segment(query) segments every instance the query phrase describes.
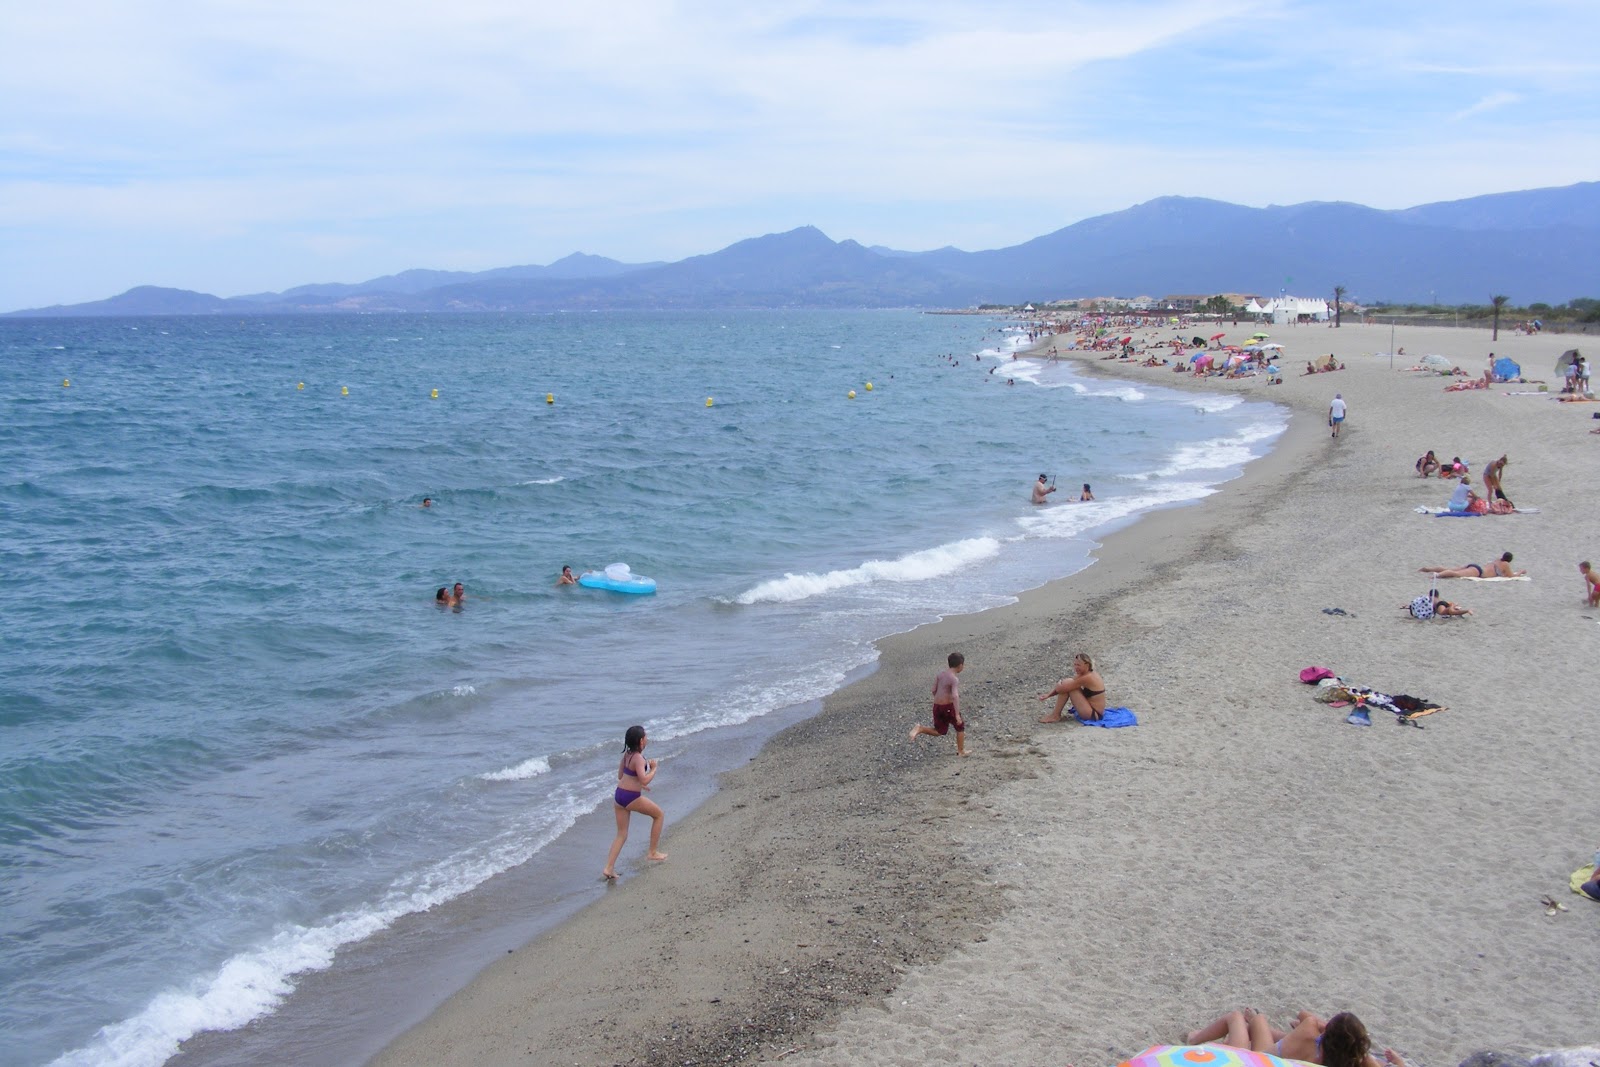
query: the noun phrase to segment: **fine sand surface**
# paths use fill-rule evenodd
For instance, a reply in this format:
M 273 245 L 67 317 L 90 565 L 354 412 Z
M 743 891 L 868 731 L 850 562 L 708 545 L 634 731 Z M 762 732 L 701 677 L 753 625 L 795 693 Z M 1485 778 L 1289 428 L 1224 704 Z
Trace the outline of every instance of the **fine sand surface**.
M 1600 722 L 1589 694 L 1600 612 L 1584 608 L 1577 562 L 1600 556 L 1596 405 L 1490 391 L 1444 394 L 1445 379 L 1402 371 L 1424 352 L 1441 352 L 1478 374 L 1490 348 L 1543 378 L 1572 339 L 1402 327 L 1394 335 L 1407 352 L 1389 370 L 1389 327 L 1275 328 L 1286 349 L 1286 384 L 1205 382 L 1204 389 L 1276 400 L 1295 413 L 1277 449 L 1201 505 L 1157 513 L 1108 539 L 1091 568 L 994 611 L 950 619 L 882 642 L 879 670 L 828 699 L 823 713 L 782 733 L 689 820 L 668 827 L 669 862 L 643 870 L 644 819 L 636 819 L 618 886 L 575 919 L 503 959 L 373 1061 L 386 1067 L 458 1064 L 1111 1064 L 1239 1006 L 1255 1005 L 1281 1023 L 1298 1009 L 1354 1011 L 1416 1067 L 1448 1067 L 1478 1048 L 1522 1051 L 1600 1043 L 1595 981 L 1600 953 L 1600 906 L 1568 892 L 1566 877 L 1600 846 Z M 1445 503 L 1451 483 L 1417 478 L 1411 464 L 1427 448 L 1482 465 L 1507 452 L 1506 492 L 1539 513 L 1437 520 L 1412 509 Z M 1092 653 L 1116 703 L 1140 715 L 1135 730 L 1037 724 L 1034 695 L 1066 673 L 1077 650 Z M 1429 697 L 1449 708 L 1404 729 L 1382 710 L 1362 729 L 1313 699 L 1297 672 L 1314 663 L 1387 692 Z M 1428 588 L 1419 566 L 1484 563 L 1509 549 L 1531 582 L 1441 584 L 1473 617 L 1416 623 L 1401 606 Z M 971 758 L 956 760 L 950 740 L 906 741 L 908 725 L 927 716 L 928 686 L 951 648 L 968 657 L 961 683 Z M 1188 377 L 1089 356 L 1085 369 L 1165 386 L 1196 387 Z M 1306 358 L 1334 352 L 1345 371 L 1297 378 Z M 1340 441 L 1324 425 L 1335 390 L 1351 409 Z M 1571 908 L 1548 918 L 1546 894 Z M 594 840 L 597 873 L 609 840 Z

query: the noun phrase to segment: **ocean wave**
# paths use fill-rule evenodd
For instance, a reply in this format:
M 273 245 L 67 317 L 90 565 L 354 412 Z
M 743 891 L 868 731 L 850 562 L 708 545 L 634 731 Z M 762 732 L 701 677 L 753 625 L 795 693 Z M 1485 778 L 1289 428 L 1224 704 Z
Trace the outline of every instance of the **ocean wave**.
M 943 576 L 971 563 L 992 557 L 1000 551 L 1000 543 L 992 538 L 981 536 L 911 553 L 894 560 L 871 560 L 856 567 L 821 573 L 787 574 L 782 578 L 765 581 L 737 596 L 734 603 L 745 605 L 767 602 L 774 603 L 795 602 L 838 590 L 880 581 L 911 582 Z
M 542 485 L 549 485 L 558 483 L 564 481 L 564 476 L 556 476 L 547 478 L 535 479 L 518 483 L 519 486 Z
M 484 773 L 477 776 L 480 780 L 494 782 L 527 780 L 549 772 L 551 768 L 548 758 L 540 756 L 528 759 L 514 766 L 497 771 Z
M 1250 424 L 1231 435 L 1197 443 L 1179 446 L 1174 452 L 1165 466 L 1153 471 L 1126 475 L 1132 480 L 1145 480 L 1153 478 L 1168 478 L 1198 472 L 1222 470 L 1242 466 L 1262 454 L 1254 446 L 1277 437 L 1284 430 L 1284 424 L 1280 422 Z
M 1196 409 L 1206 413 L 1217 413 L 1227 411 L 1243 403 L 1243 397 L 1236 395 L 1228 396 L 1204 396 L 1196 398 L 1193 403 Z
M 1216 491 L 1213 486 L 1192 482 L 1175 482 L 1128 495 L 1104 498 L 1091 502 L 1075 503 L 1036 509 L 1016 520 L 1024 538 L 1070 538 L 1080 536 L 1086 531 L 1146 510 L 1202 499 Z
M 566 787 L 539 807 L 540 825 L 511 830 L 483 849 L 460 853 L 398 883 L 380 902 L 334 915 L 317 925 L 285 924 L 263 942 L 224 961 L 216 971 L 156 994 L 140 1013 L 100 1029 L 87 1045 L 59 1056 L 48 1067 L 159 1067 L 178 1052 L 182 1042 L 205 1030 L 234 1030 L 274 1011 L 295 988 L 298 975 L 328 969 L 341 948 L 377 934 L 405 916 L 425 911 L 466 893 L 496 875 L 531 858 L 593 809 L 610 773 Z

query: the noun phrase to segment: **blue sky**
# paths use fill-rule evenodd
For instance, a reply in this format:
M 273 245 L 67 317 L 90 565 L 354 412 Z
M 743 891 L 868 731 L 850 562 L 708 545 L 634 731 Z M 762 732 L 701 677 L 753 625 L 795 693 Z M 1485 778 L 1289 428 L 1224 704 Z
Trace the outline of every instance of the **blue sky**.
M 97 299 L 146 283 L 232 295 L 324 281 L 356 281 L 413 267 L 472 270 L 551 261 L 576 250 L 632 262 L 698 255 L 747 237 L 813 223 L 833 237 L 909 249 L 1002 247 L 1164 194 L 1206 196 L 1250 205 L 1343 199 L 1386 208 L 1600 178 L 1600 3 L 1556 0 L 1523 3 L 1313 3 L 1273 0 L 1022 2 L 745 2 L 561 4 L 532 0 L 167 0 L 157 4 L 0 1 L 0 310 Z

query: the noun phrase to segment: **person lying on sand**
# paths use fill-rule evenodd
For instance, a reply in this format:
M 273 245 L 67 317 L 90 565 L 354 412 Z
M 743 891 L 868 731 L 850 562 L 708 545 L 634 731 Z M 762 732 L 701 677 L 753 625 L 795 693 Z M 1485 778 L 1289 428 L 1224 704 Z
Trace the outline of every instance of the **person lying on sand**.
M 1457 568 L 1433 567 L 1420 568 L 1421 573 L 1431 573 L 1442 579 L 1448 578 L 1519 577 L 1527 575 L 1525 570 L 1513 571 L 1510 565 L 1513 558 L 1512 552 L 1507 551 L 1498 560 L 1491 562 L 1487 567 L 1476 564 L 1467 564 Z
M 1106 687 L 1104 680 L 1094 668 L 1091 657 L 1086 653 L 1079 653 L 1073 660 L 1074 676 L 1060 681 L 1053 689 L 1036 697 L 1041 701 L 1056 697 L 1054 711 L 1039 719 L 1039 723 L 1052 723 L 1062 721 L 1064 708 L 1070 702 L 1079 721 L 1100 721 L 1103 717 L 1106 705 L 1105 695 Z
M 1454 617 L 1465 616 L 1473 614 L 1471 610 L 1439 597 L 1435 594 L 1432 602 L 1434 614 L 1440 616 Z M 1401 607 L 1410 612 L 1411 605 L 1409 602 Z M 1414 613 L 1408 616 L 1415 619 Z
M 1310 1011 L 1299 1011 L 1293 1027 L 1287 1032 L 1271 1029 L 1264 1015 L 1251 1009 L 1243 1009 L 1219 1018 L 1207 1026 L 1186 1035 L 1186 1043 L 1191 1045 L 1215 1043 L 1327 1067 L 1380 1067 L 1379 1061 L 1370 1054 L 1371 1042 L 1364 1024 L 1352 1012 L 1339 1013 L 1325 1022 Z M 1395 1067 L 1405 1067 L 1404 1061 L 1394 1050 L 1385 1048 L 1384 1062 Z

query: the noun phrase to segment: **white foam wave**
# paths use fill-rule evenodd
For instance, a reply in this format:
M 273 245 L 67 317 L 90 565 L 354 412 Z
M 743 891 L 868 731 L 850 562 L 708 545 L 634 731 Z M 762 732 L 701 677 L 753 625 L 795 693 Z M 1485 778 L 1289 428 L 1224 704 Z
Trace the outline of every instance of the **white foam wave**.
M 1217 413 L 1229 410 L 1237 406 L 1243 402 L 1243 398 L 1236 395 L 1230 396 L 1218 396 L 1214 397 L 1204 396 L 1196 398 L 1194 402 L 1196 409 L 1208 413 Z
M 912 553 L 894 560 L 872 560 L 853 568 L 831 571 L 821 574 L 787 574 L 782 578 L 763 582 L 736 597 L 734 602 L 745 605 L 766 602 L 782 603 L 792 602 L 851 587 L 880 581 L 913 582 L 943 576 L 971 563 L 992 557 L 999 552 L 1000 543 L 992 537 L 967 539 Z
M 1214 487 L 1197 482 L 1173 482 L 1130 495 L 1105 498 L 1090 502 L 1064 504 L 1035 509 L 1017 520 L 1023 538 L 1071 538 L 1080 536 L 1086 531 L 1149 509 L 1201 499 L 1216 491 Z
M 550 478 L 535 479 L 518 483 L 519 486 L 540 485 L 549 485 L 558 483 L 564 481 L 564 476 L 558 476 L 548 477 Z
M 527 780 L 549 772 L 551 768 L 548 758 L 540 756 L 528 759 L 514 766 L 497 771 L 484 773 L 477 776 L 481 780 L 495 782 Z
M 1282 422 L 1249 424 L 1232 435 L 1193 444 L 1179 446 L 1165 466 L 1154 471 L 1128 475 L 1132 479 L 1168 478 L 1196 472 L 1213 471 L 1242 466 L 1261 454 L 1252 446 L 1276 438 L 1284 429 Z
M 318 925 L 287 924 L 262 943 L 225 961 L 218 970 L 157 994 L 139 1014 L 100 1029 L 87 1045 L 59 1056 L 49 1067 L 159 1067 L 178 1052 L 181 1042 L 204 1030 L 234 1030 L 273 1011 L 294 989 L 296 976 L 329 968 L 339 948 L 373 936 L 406 915 L 424 911 L 464 894 L 497 874 L 526 861 L 566 831 L 593 805 L 611 776 L 607 774 L 566 787 L 538 808 L 536 825 L 515 827 L 481 850 L 460 853 L 412 877 L 400 880 L 380 903 L 334 915 Z
M 470 684 L 463 683 L 453 686 L 451 691 L 452 695 L 459 697 L 463 697 L 476 695 L 476 688 Z

